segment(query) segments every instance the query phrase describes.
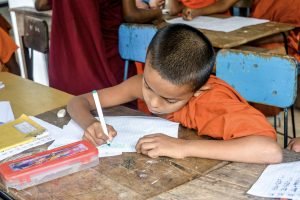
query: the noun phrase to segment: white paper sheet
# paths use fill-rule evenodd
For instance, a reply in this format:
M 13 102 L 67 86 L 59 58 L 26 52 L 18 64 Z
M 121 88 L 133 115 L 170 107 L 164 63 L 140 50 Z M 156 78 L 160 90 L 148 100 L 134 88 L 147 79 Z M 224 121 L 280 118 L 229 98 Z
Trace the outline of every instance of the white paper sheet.
M 48 134 L 47 136 L 41 138 L 37 138 L 37 139 L 31 142 L 20 145 L 14 148 L 12 148 L 2 152 L 0 152 L 0 161 L 9 157 L 20 153 L 28 149 L 45 144 L 45 143 L 55 140 L 53 139 L 59 136 L 57 135 L 62 135 L 62 129 L 51 124 L 35 117 L 31 116 L 30 117 L 31 119 L 37 123 L 42 126 L 47 130 Z
M 0 101 L 0 125 L 4 123 L 6 123 L 15 119 L 14 116 L 11 106 L 9 101 Z
M 139 138 L 149 134 L 156 133 L 163 133 L 172 137 L 178 138 L 178 128 L 179 124 L 163 119 L 156 117 L 125 116 L 119 116 L 117 117 L 105 117 L 106 123 L 114 127 L 118 134 L 112 141 L 110 146 L 106 145 L 107 144 L 98 147 L 99 151 L 99 157 L 104 157 L 118 155 L 123 153 L 121 152 L 135 152 L 135 146 Z M 83 135 L 83 131 L 72 119 L 67 125 L 63 127 L 63 134 L 55 139 L 55 142 L 48 148 L 51 149 L 74 142 L 81 140 Z
M 269 165 L 264 171 L 260 177 L 247 193 L 252 195 L 264 197 L 275 198 L 300 199 L 300 161 L 295 162 L 285 163 L 279 164 Z
M 176 18 L 169 20 L 166 21 L 171 24 L 177 23 L 181 23 L 189 25 L 193 27 L 203 29 L 215 31 L 230 32 L 239 29 L 243 27 L 259 24 L 268 22 L 270 20 L 252 18 L 246 17 L 239 17 L 237 16 L 225 18 L 220 18 L 204 16 L 199 16 L 190 21 L 186 21 L 181 18 L 183 17 Z

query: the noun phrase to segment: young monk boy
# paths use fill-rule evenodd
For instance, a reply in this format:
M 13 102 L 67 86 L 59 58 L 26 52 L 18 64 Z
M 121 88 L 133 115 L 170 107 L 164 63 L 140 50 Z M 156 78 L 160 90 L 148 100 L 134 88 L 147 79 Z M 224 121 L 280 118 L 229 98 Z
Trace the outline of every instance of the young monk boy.
M 282 152 L 276 141 L 275 131 L 262 114 L 250 106 L 236 91 L 223 81 L 214 76 L 210 75 L 214 64 L 215 56 L 213 48 L 208 39 L 198 30 L 184 24 L 173 24 L 165 27 L 158 31 L 149 46 L 146 59 L 144 74 L 135 76 L 114 87 L 98 90 L 102 106 L 106 108 L 118 105 L 138 99 L 144 100 L 151 112 L 156 115 L 180 123 L 187 128 L 196 129 L 199 135 L 207 135 L 217 140 L 188 140 L 169 137 L 161 133 L 153 134 L 140 138 L 136 146 L 136 151 L 154 158 L 161 156 L 166 156 L 175 158 L 196 157 L 255 163 L 276 163 L 282 161 Z M 101 128 L 100 122 L 91 115 L 90 111 L 96 108 L 91 92 L 74 98 L 68 103 L 68 111 L 71 116 L 85 131 L 84 138 L 96 145 L 102 144 L 116 136 L 116 131 L 109 125 L 109 138 L 104 134 Z

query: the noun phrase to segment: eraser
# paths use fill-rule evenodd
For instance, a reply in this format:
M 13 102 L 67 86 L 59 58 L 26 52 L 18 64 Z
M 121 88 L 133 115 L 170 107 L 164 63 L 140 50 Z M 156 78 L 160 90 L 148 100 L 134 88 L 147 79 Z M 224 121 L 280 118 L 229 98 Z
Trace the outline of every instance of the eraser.
M 65 117 L 66 113 L 66 110 L 64 109 L 60 109 L 57 113 L 57 117 L 60 118 L 61 118 Z

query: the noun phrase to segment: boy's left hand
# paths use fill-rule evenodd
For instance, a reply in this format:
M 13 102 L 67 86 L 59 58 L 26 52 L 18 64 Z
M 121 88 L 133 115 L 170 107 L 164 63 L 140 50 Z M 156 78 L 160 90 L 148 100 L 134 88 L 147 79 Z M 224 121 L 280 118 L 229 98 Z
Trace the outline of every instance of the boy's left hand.
M 165 156 L 175 158 L 185 158 L 183 144 L 184 146 L 184 140 L 175 138 L 162 134 L 152 134 L 143 137 L 139 139 L 138 143 L 137 141 L 136 149 L 138 153 L 143 153 L 141 154 L 147 155 L 152 158 L 156 158 L 160 156 Z
M 182 12 L 182 18 L 185 20 L 190 21 L 197 16 L 196 14 L 196 10 L 194 9 L 188 8 L 184 8 Z

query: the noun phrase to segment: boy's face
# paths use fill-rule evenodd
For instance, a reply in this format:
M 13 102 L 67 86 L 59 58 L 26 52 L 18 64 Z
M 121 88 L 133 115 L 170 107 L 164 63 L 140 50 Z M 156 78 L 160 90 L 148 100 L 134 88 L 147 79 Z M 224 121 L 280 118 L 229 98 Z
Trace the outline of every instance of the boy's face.
M 189 85 L 178 86 L 171 83 L 167 80 L 163 79 L 156 70 L 154 70 L 150 65 L 148 61 L 145 66 L 143 82 L 142 90 L 143 94 L 144 100 L 150 112 L 160 115 L 167 114 L 174 112 L 178 110 L 184 106 L 194 94 L 194 93 Z

